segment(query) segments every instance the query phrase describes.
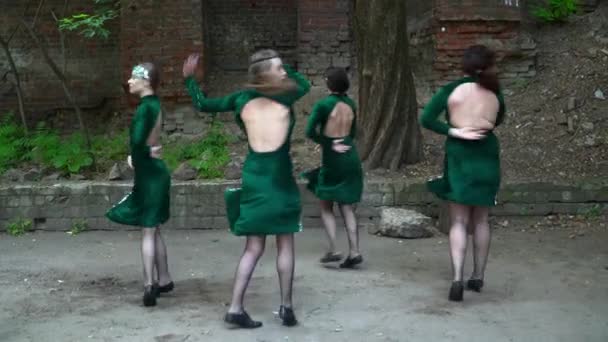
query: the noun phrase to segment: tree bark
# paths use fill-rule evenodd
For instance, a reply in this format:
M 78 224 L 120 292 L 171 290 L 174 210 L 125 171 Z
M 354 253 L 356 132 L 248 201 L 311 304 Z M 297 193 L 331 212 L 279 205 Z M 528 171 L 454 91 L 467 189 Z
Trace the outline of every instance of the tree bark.
M 21 23 L 40 50 L 46 62 L 59 80 L 61 84 L 67 99 L 74 109 L 79 122 L 79 125 L 85 137 L 88 149 L 92 152 L 91 140 L 86 126 L 83 120 L 81 110 L 74 98 L 68 86 L 66 77 L 65 76 L 50 56 L 46 48 L 32 28 L 22 19 Z
M 0 44 L 5 52 L 10 67 L 15 79 L 15 84 L 17 95 L 20 116 L 25 133 L 27 134 L 29 133 L 27 125 L 26 117 L 25 113 L 23 96 L 20 79 L 19 73 L 9 48 L 9 41 L 5 41 L 1 36 L 0 39 Z
M 354 8 L 354 21 L 359 81 L 358 142 L 362 158 L 367 169 L 384 168 L 396 170 L 407 164 L 418 162 L 422 156 L 422 136 L 419 128 L 415 88 L 409 64 L 409 46 L 406 17 L 406 0 L 356 0 Z

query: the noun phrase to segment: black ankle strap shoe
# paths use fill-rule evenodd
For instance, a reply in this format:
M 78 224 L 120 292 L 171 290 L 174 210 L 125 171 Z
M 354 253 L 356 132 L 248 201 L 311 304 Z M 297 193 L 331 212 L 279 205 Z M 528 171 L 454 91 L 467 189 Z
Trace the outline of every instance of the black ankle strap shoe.
M 298 322 L 296 318 L 292 308 L 288 307 L 280 306 L 279 313 L 279 317 L 282 321 L 282 324 L 289 327 L 297 325 Z
M 225 322 L 239 328 L 250 329 L 258 328 L 262 326 L 262 322 L 252 320 L 246 311 L 241 312 L 243 313 L 227 313 L 224 318 Z

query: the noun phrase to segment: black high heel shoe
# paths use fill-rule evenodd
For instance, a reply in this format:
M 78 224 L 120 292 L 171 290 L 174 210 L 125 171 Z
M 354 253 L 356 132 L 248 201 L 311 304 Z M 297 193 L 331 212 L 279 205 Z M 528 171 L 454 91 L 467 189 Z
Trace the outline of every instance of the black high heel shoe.
M 359 264 L 363 262 L 363 257 L 360 255 L 357 256 L 353 258 L 350 257 L 350 256 L 345 259 L 339 266 L 341 268 L 353 268 L 354 266 Z
M 144 306 L 149 307 L 154 306 L 157 304 L 156 300 L 158 296 L 158 292 L 156 287 L 153 285 L 148 285 L 144 287 L 144 289 L 143 302 Z
M 341 260 L 342 260 L 342 254 L 338 252 L 332 253 L 333 252 L 329 252 L 325 254 L 320 260 L 321 263 L 337 262 Z
M 227 313 L 224 318 L 224 321 L 229 324 L 239 328 L 250 329 L 258 328 L 262 326 L 262 322 L 252 320 L 246 311 L 239 313 Z
M 449 294 L 449 300 L 452 301 L 462 301 L 463 299 L 464 286 L 462 281 L 454 281 L 451 286 Z
M 481 292 L 481 290 L 484 285 L 484 281 L 481 279 L 469 279 L 467 282 L 467 289 L 477 292 Z
M 159 286 L 157 285 L 158 292 L 161 293 L 167 293 L 173 291 L 174 287 L 174 282 L 172 281 L 167 284 L 162 286 Z
M 298 322 L 296 318 L 292 308 L 288 307 L 285 307 L 281 305 L 279 311 L 279 317 L 282 321 L 282 325 L 290 327 L 297 325 Z

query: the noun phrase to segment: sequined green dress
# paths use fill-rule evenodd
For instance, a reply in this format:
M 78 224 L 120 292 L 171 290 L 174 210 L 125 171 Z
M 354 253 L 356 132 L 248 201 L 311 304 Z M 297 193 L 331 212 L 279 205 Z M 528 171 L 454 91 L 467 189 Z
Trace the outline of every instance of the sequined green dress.
M 105 214 L 110 220 L 121 224 L 144 227 L 155 227 L 167 221 L 170 216 L 170 192 L 171 180 L 170 173 L 163 161 L 150 156 L 150 148 L 147 144 L 147 139 L 154 128 L 161 110 L 159 98 L 153 94 L 142 98 L 138 106 L 130 127 L 130 145 L 132 162 L 134 169 L 134 183 L 132 191 Z
M 354 141 L 356 129 L 355 120 L 353 121 L 349 135 L 342 138 L 344 144 L 351 146 L 350 150 L 344 153 L 335 152 L 332 148 L 334 138 L 326 137 L 323 132 L 329 116 L 338 102 L 342 102 L 351 107 L 352 111 L 356 112 L 355 103 L 346 95 L 332 94 L 316 103 L 308 120 L 306 134 L 308 138 L 321 145 L 322 151 L 322 164 L 320 168 L 305 172 L 301 175 L 308 180 L 307 188 L 321 200 L 333 201 L 343 204 L 349 204 L 358 203 L 361 199 L 363 188 L 363 174 L 360 159 Z
M 490 131 L 484 139 L 474 141 L 464 140 L 448 136 L 445 143 L 445 152 L 443 176 L 429 181 L 426 186 L 439 198 L 461 204 L 473 206 L 496 206 L 496 196 L 500 186 L 501 175 L 500 166 L 500 150 L 498 138 Z M 450 128 L 449 122 L 448 99 L 451 93 L 461 84 L 476 81 L 470 77 L 466 77 L 445 86 L 438 91 L 425 108 L 420 120 L 422 126 L 435 132 L 447 136 Z M 495 126 L 500 125 L 504 119 L 505 111 L 505 106 L 502 94 L 498 91 L 499 110 L 496 121 Z M 445 111 L 447 123 L 440 121 L 439 116 Z
M 290 138 L 295 122 L 295 117 L 292 106 L 295 102 L 309 91 L 311 85 L 303 76 L 293 70 L 289 66 L 285 66 L 288 76 L 296 82 L 298 88 L 290 93 L 274 96 L 265 96 L 254 90 L 250 89 L 237 92 L 221 98 L 207 98 L 192 76 L 186 79 L 186 86 L 188 93 L 192 96 L 195 107 L 201 111 L 210 113 L 219 112 L 233 111 L 237 124 L 245 132 L 244 124 L 241 118 L 241 111 L 248 102 L 259 97 L 265 97 L 290 107 L 290 121 L 289 130 L 286 140 L 280 148 L 271 152 L 255 152 L 250 147 L 242 171 L 242 188 L 226 190 L 225 195 L 227 214 L 231 230 L 236 235 L 268 235 L 292 233 L 301 231 L 301 206 L 299 189 L 293 176 L 292 162 L 289 154 L 290 148 Z

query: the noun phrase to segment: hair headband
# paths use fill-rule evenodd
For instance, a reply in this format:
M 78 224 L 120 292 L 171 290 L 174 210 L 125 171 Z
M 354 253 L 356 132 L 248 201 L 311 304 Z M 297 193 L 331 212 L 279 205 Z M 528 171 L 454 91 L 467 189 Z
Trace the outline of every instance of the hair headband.
M 147 80 L 149 81 L 150 79 L 148 70 L 141 65 L 137 65 L 133 68 L 132 73 L 132 78 Z
M 257 59 L 251 62 L 251 64 L 255 64 L 263 61 L 270 60 L 275 58 L 279 58 L 279 56 L 277 55 L 275 56 L 265 57 Z

